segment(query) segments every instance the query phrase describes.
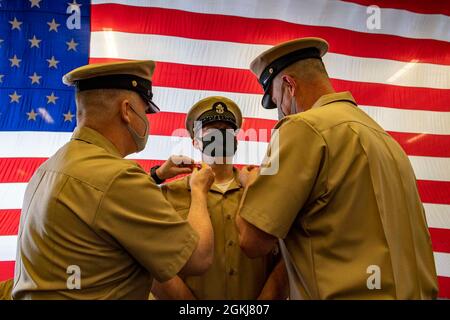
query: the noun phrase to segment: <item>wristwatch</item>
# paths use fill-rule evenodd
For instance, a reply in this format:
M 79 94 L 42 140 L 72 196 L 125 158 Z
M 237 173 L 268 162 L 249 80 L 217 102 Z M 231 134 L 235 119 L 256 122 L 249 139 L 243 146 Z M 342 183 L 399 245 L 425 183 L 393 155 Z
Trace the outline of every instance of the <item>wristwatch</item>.
M 157 185 L 161 184 L 165 182 L 165 179 L 163 179 L 159 178 L 156 172 L 156 170 L 161 166 L 159 165 L 154 165 L 150 170 L 150 176 L 151 176 Z

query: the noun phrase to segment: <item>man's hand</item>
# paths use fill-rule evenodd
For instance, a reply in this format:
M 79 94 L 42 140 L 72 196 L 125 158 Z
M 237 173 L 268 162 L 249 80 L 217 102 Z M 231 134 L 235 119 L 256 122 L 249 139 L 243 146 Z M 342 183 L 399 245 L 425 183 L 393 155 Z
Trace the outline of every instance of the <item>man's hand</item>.
M 160 283 L 156 280 L 153 281 L 152 289 L 151 290 L 155 297 L 159 300 L 197 300 L 197 299 L 189 288 L 181 278 L 177 276 L 165 282 Z
M 191 189 L 191 203 L 188 218 L 188 222 L 200 237 L 197 246 L 188 261 L 179 273 L 182 277 L 189 275 L 200 275 L 207 271 L 212 264 L 214 257 L 214 235 L 207 204 L 208 192 L 214 180 L 214 174 L 210 166 L 203 164 L 200 170 L 195 167 L 189 181 Z
M 187 174 L 192 173 L 193 169 L 196 165 L 193 159 L 185 156 L 172 156 L 157 169 L 156 172 L 157 176 L 162 180 L 170 179 L 180 174 Z
M 239 178 L 241 185 L 245 188 L 253 184 L 258 176 L 260 171 L 259 167 L 251 165 L 249 166 L 245 166 L 240 170 L 239 174 Z
M 202 164 L 201 168 L 199 170 L 196 166 L 193 170 L 189 183 L 192 191 L 199 191 L 202 193 L 207 194 L 210 188 L 214 181 L 215 177 L 214 173 L 209 165 L 205 164 Z
M 280 260 L 272 271 L 263 288 L 257 300 L 286 300 L 289 295 L 289 282 L 284 260 L 282 258 Z

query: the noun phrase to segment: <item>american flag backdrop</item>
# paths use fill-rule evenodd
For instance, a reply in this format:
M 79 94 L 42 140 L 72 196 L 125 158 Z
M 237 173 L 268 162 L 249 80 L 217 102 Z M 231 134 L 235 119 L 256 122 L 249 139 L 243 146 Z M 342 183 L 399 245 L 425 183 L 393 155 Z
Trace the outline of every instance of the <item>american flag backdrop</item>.
M 450 1 L 403 0 L 189 0 L 94 0 L 90 2 L 85 0 L 0 0 L 0 281 L 13 277 L 16 243 L 21 204 L 27 183 L 37 167 L 68 141 L 76 125 L 73 89 L 61 83 L 62 75 L 75 67 L 88 63 L 133 59 L 151 59 L 157 62 L 154 78 L 154 99 L 163 112 L 150 116 L 150 137 L 146 150 L 131 156 L 147 169 L 181 150 L 197 158 L 199 154 L 193 153 L 187 133 L 183 130 L 186 111 L 198 100 L 210 95 L 222 95 L 235 100 L 242 109 L 245 120 L 235 161 L 239 164 L 258 164 L 262 158 L 270 137 L 258 130 L 272 128 L 276 122 L 276 110 L 263 110 L 260 104 L 262 90 L 248 68 L 250 61 L 264 50 L 280 42 L 304 36 L 320 36 L 330 42 L 330 52 L 323 58 L 336 91 L 350 90 L 362 109 L 370 115 L 398 141 L 409 156 L 415 171 L 431 234 L 440 288 L 440 297 L 450 298 Z

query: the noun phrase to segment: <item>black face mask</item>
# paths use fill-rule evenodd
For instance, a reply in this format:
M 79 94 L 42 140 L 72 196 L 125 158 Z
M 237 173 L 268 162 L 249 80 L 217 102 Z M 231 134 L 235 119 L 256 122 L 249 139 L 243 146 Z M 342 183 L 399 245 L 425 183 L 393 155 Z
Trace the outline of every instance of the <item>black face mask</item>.
M 237 139 L 233 129 L 213 129 L 201 138 L 202 143 L 203 147 L 202 152 L 206 155 L 214 158 L 227 157 L 233 157 L 237 149 Z

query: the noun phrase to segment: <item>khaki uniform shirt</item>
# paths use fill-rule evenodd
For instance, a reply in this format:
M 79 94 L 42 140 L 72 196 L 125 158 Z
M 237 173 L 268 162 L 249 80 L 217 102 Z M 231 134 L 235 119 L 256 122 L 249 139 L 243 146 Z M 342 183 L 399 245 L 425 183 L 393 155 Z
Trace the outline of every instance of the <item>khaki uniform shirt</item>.
M 0 300 L 11 300 L 11 294 L 13 283 L 13 279 L 11 279 L 4 281 L 0 282 Z
M 358 107 L 349 92 L 321 96 L 311 110 L 287 117 L 277 124 L 261 174 L 248 191 L 241 213 L 242 217 L 265 232 L 280 238 L 290 280 L 291 298 L 320 299 L 414 299 L 435 298 L 437 294 L 437 279 L 429 234 L 423 206 L 419 197 L 413 170 L 406 154 L 394 139 L 390 136 L 372 119 Z M 278 166 L 278 173 L 271 175 L 264 175 Z M 277 138 L 280 145 L 276 149 Z
M 224 193 L 213 184 L 208 195 L 208 207 L 214 232 L 215 247 L 213 264 L 205 274 L 200 276 L 190 276 L 183 279 L 197 299 L 226 299 L 256 299 L 259 295 L 274 266 L 277 257 L 273 252 L 267 256 L 255 259 L 248 258 L 240 249 L 237 229 L 235 223 L 235 218 L 244 189 L 239 184 L 237 168 L 235 171 L 235 179 Z M 184 219 L 188 217 L 191 195 L 190 197 L 189 175 L 182 179 L 163 185 L 162 189 L 167 199 Z
M 85 127 L 76 129 L 71 140 L 37 170 L 26 189 L 19 230 L 13 299 L 147 299 L 152 277 L 164 282 L 176 275 L 190 257 L 197 244 L 198 235 L 187 222 L 179 217 L 164 197 L 159 188 L 142 168 L 133 161 L 123 159 L 113 144 L 95 130 Z M 80 279 L 81 288 L 77 290 L 77 279 Z

